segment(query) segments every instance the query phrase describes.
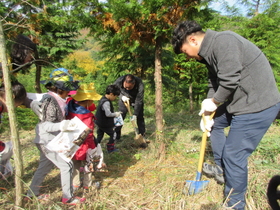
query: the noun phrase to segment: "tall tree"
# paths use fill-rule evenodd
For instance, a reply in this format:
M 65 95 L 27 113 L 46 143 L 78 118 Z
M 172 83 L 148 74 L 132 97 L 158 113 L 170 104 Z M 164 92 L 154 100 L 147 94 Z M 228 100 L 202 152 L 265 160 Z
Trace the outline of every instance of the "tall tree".
M 7 55 L 6 50 L 4 33 L 2 25 L 2 21 L 0 21 L 0 59 L 2 62 L 3 76 L 5 87 L 5 94 L 8 112 L 9 117 L 9 121 L 11 133 L 11 139 L 13 146 L 13 152 L 15 163 L 16 168 L 15 173 L 16 195 L 15 205 L 20 207 L 22 206 L 23 184 L 22 182 L 23 172 L 22 155 L 19 140 L 18 128 L 17 119 L 15 114 L 15 110 L 13 96 L 11 89 L 11 82 L 10 73 L 8 67 L 8 60 L 6 56 Z
M 132 65 L 130 62 L 136 61 L 136 57 L 140 56 L 145 58 L 147 54 L 137 54 L 140 52 L 144 52 L 145 46 L 149 45 L 150 47 L 146 48 L 153 51 L 154 62 L 151 64 L 154 68 L 155 96 L 156 94 L 155 102 L 156 114 L 155 112 L 156 122 L 157 138 L 161 139 L 163 130 L 162 85 L 162 50 L 165 45 L 170 42 L 171 32 L 179 20 L 193 17 L 198 11 L 202 5 L 200 1 L 190 0 L 145 0 L 141 1 L 133 0 L 109 0 L 105 3 L 98 3 L 95 1 L 90 2 L 94 5 L 94 7 L 91 12 L 92 16 L 95 17 L 95 24 L 91 26 L 91 32 L 103 45 L 103 53 L 109 57 L 108 62 L 112 62 L 114 58 L 119 59 L 124 56 L 128 58 L 132 58 L 132 60 L 127 59 L 125 64 L 128 67 Z M 141 75 L 144 75 L 141 70 L 142 66 L 138 64 L 140 69 Z M 203 1 L 204 5 L 202 6 L 207 6 L 207 1 Z

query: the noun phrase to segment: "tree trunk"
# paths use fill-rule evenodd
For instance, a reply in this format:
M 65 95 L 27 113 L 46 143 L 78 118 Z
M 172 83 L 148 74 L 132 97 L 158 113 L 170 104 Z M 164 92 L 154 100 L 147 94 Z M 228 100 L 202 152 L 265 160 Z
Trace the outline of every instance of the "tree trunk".
M 162 140 L 163 125 L 163 121 L 162 94 L 162 65 L 161 60 L 162 46 L 161 39 L 159 36 L 156 40 L 155 57 L 155 71 L 154 75 L 155 85 L 155 108 L 156 128 L 156 139 L 160 141 Z
M 0 22 L 0 59 L 2 62 L 3 76 L 5 87 L 6 104 L 7 106 L 10 126 L 11 134 L 11 139 L 13 146 L 13 152 L 15 168 L 15 191 L 16 195 L 15 206 L 21 207 L 22 205 L 23 184 L 22 183 L 23 167 L 22 160 L 21 149 L 19 141 L 18 126 L 17 119 L 15 114 L 15 110 L 13 96 L 11 89 L 11 82 L 6 53 L 5 41 L 3 29 L 1 21 Z
M 40 85 L 41 71 L 41 67 L 42 69 L 41 65 L 36 64 L 36 72 L 35 85 L 35 89 L 37 93 L 42 93 Z
M 37 62 L 35 62 L 36 68 L 35 86 L 35 89 L 37 93 L 42 93 L 41 86 L 40 87 L 41 72 L 42 66 L 42 62 L 38 62 L 39 59 L 39 54 L 37 50 L 37 47 L 34 53 L 35 55 L 35 59 Z

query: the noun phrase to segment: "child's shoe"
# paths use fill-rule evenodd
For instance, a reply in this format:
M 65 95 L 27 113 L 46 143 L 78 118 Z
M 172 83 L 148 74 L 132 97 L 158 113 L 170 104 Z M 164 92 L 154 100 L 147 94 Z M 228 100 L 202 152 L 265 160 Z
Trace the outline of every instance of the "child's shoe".
M 86 198 L 81 198 L 76 196 L 69 199 L 65 198 L 62 198 L 62 203 L 68 205 L 75 205 L 80 204 L 85 202 Z
M 108 153 L 116 152 L 120 151 L 116 148 L 115 149 L 115 144 L 113 143 L 111 144 L 107 143 L 107 149 Z

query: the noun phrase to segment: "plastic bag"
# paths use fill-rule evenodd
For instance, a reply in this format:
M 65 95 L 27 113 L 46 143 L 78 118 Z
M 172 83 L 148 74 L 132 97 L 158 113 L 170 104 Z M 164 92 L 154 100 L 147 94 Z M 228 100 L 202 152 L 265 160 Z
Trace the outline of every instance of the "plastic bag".
M 118 115 L 120 116 L 114 118 L 114 122 L 115 126 L 123 126 L 124 125 L 124 121 L 122 117 L 122 115 Z

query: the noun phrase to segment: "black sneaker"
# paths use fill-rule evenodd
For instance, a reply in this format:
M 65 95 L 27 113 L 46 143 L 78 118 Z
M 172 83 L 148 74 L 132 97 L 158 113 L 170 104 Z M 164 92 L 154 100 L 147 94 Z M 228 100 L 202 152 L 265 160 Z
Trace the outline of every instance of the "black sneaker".
M 217 182 L 217 183 L 222 184 L 226 183 L 225 182 L 223 171 L 223 169 L 218 165 L 212 165 L 205 163 L 203 163 L 203 168 L 202 170 L 205 175 L 209 177 L 214 177 Z

